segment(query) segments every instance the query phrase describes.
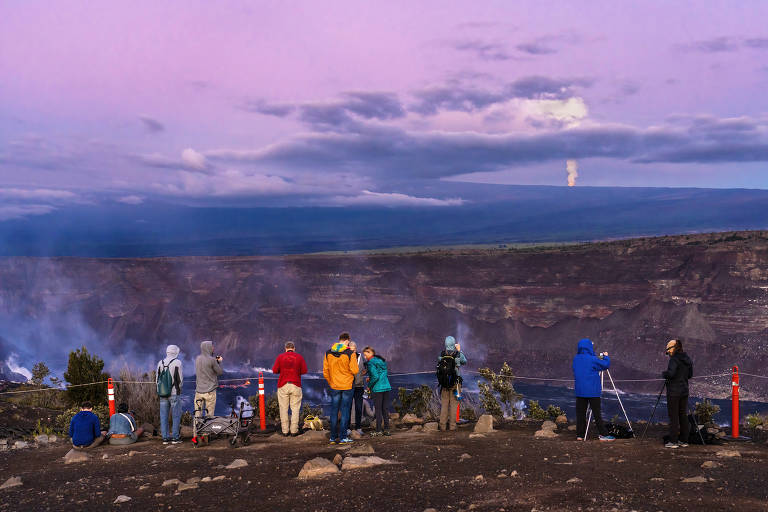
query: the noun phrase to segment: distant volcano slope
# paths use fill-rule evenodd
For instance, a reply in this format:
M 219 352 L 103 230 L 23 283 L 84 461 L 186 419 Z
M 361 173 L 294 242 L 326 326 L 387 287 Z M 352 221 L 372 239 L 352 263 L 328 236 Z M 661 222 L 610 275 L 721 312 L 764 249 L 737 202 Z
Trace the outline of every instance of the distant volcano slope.
M 84 344 L 114 366 L 122 363 L 151 367 L 168 343 L 180 344 L 188 360 L 196 356 L 201 339 L 213 339 L 228 368 L 267 366 L 281 350 L 283 341 L 293 339 L 313 370 L 320 370 L 323 353 L 341 331 L 349 331 L 360 346 L 371 345 L 387 357 L 393 371 L 432 370 L 444 336 L 451 334 L 460 340 L 474 368 L 508 361 L 519 375 L 569 378 L 571 359 L 578 338 L 592 337 L 599 349 L 612 353 L 614 379 L 656 378 L 666 363 L 662 351 L 667 338 L 682 336 L 696 364 L 697 375 L 722 373 L 735 364 L 748 373 L 768 373 L 768 232 L 740 232 L 639 239 L 548 248 L 446 251 L 415 253 L 222 258 L 97 259 L 56 259 L 8 258 L 0 261 L 0 358 L 14 352 L 26 367 L 41 359 L 54 368 L 63 369 L 69 349 Z M 768 397 L 768 381 L 751 379 L 743 391 L 753 398 Z M 705 390 L 723 395 L 729 388 L 722 378 Z M 656 391 L 658 382 L 623 386 L 629 390 Z

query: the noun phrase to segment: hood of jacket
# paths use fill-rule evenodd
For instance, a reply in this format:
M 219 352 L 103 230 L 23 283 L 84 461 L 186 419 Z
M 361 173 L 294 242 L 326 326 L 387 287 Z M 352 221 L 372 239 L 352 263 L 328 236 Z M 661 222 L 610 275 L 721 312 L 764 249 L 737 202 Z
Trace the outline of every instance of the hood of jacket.
M 201 342 L 200 346 L 201 348 L 201 353 L 202 355 L 213 356 L 213 342 L 209 340 L 208 340 Z
M 587 338 L 583 338 L 578 342 L 578 346 L 577 353 L 580 354 L 586 354 L 594 356 L 595 354 L 593 344 L 591 340 Z
M 337 342 L 332 345 L 330 349 L 327 353 L 332 355 L 335 357 L 340 357 L 342 353 L 348 350 L 348 345 L 344 342 Z
M 456 350 L 455 348 L 456 342 L 455 338 L 452 336 L 447 336 L 445 339 L 445 351 L 448 352 L 452 352 Z
M 690 367 L 694 364 L 693 363 L 689 356 L 684 352 L 677 352 L 671 356 L 679 362 L 686 365 L 686 366 Z
M 180 350 L 178 346 L 172 344 L 167 346 L 166 351 L 166 362 L 178 357 Z

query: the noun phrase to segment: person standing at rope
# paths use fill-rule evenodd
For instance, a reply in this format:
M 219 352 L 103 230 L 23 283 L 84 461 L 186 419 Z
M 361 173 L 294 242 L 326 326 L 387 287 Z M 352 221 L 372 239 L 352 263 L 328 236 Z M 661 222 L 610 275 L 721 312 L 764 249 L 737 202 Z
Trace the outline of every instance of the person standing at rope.
M 223 370 L 221 366 L 222 356 L 213 356 L 213 341 L 203 341 L 201 344 L 201 354 L 197 356 L 195 361 L 196 381 L 195 404 L 195 415 L 198 416 L 202 415 L 202 411 L 197 411 L 197 401 L 201 399 L 205 399 L 205 409 L 207 409 L 207 415 L 215 416 L 216 395 L 218 386 L 218 376 L 223 375 Z
M 389 395 L 391 390 L 391 386 L 388 377 L 388 369 L 386 361 L 382 356 L 376 354 L 372 347 L 366 347 L 363 352 L 366 368 L 369 375 L 369 388 L 374 400 L 376 421 L 376 431 L 370 434 L 373 437 L 384 435 L 389 437 Z
M 330 387 L 331 408 L 330 413 L 330 444 L 347 444 L 353 441 L 346 436 L 349 424 L 353 394 L 354 377 L 359 371 L 356 353 L 349 349 L 350 335 L 346 332 L 339 335 L 339 341 L 333 344 L 330 350 L 326 352 L 323 363 L 323 374 Z
M 689 356 L 683 351 L 682 339 L 672 339 L 667 343 L 665 353 L 670 358 L 667 370 L 662 373 L 663 378 L 666 379 L 667 405 L 670 422 L 669 427 L 669 439 L 664 447 L 670 448 L 687 447 L 690 430 L 687 414 L 688 409 L 689 387 L 688 381 L 693 375 L 693 363 Z
M 180 426 L 182 410 L 181 390 L 183 383 L 183 376 L 182 363 L 178 358 L 180 351 L 179 346 L 171 344 L 166 347 L 166 357 L 158 362 L 156 370 L 156 382 L 159 400 L 161 436 L 163 444 L 178 444 L 182 442 L 180 434 Z M 169 411 L 172 423 L 172 435 L 169 426 Z
M 467 360 L 460 347 L 453 336 L 446 336 L 444 344 L 444 349 L 439 356 L 436 373 L 441 392 L 441 405 L 439 426 L 442 431 L 451 430 L 456 430 L 456 413 L 458 405 L 458 395 L 462 381 L 460 367 L 467 364 Z
M 307 373 L 308 369 L 304 358 L 299 354 L 295 352 L 295 343 L 288 340 L 284 345 L 285 351 L 277 357 L 273 366 L 272 372 L 279 375 L 277 395 L 280 413 L 281 428 L 283 436 L 299 436 L 299 422 L 302 398 L 301 376 Z M 289 422 L 289 407 L 291 412 Z
M 598 432 L 600 441 L 611 441 L 615 438 L 609 434 L 601 416 L 601 397 L 602 393 L 601 372 L 608 369 L 610 365 L 610 359 L 607 352 L 603 352 L 599 356 L 595 354 L 592 340 L 585 338 L 578 342 L 577 351 L 572 364 L 575 383 L 574 390 L 576 398 L 577 440 L 583 441 L 587 430 L 587 405 L 591 408 Z

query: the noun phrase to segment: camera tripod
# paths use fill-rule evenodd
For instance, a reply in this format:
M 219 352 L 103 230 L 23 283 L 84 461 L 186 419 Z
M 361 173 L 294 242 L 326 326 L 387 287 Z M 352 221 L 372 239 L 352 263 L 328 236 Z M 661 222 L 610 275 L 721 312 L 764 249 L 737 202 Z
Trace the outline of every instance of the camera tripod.
M 601 371 L 601 389 L 603 388 L 604 376 L 606 373 L 609 378 L 616 396 L 626 420 L 630 431 L 633 432 L 632 426 L 622 402 L 620 398 L 619 393 L 616 387 L 609 370 L 605 369 L 607 370 Z M 592 418 L 592 409 L 588 405 L 589 413 L 586 428 L 583 440 L 586 441 L 588 436 L 589 429 Z

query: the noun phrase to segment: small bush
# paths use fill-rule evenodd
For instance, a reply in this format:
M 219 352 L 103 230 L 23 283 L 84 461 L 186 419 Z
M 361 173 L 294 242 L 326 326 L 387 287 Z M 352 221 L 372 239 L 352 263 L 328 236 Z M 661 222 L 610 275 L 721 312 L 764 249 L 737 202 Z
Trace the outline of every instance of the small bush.
M 542 408 L 536 400 L 529 400 L 528 406 L 528 410 L 527 414 L 529 418 L 536 420 L 543 421 L 549 419 L 549 415 L 547 411 Z
M 552 404 L 550 404 L 547 409 L 546 411 L 550 419 L 554 421 L 558 416 L 563 415 L 565 414 L 563 410 L 559 407 Z
M 67 369 L 63 376 L 70 385 L 78 385 L 106 381 L 109 375 L 103 372 L 104 361 L 96 355 L 91 355 L 84 346 L 79 349 L 70 352 Z M 77 406 L 84 401 L 89 401 L 95 404 L 106 403 L 107 397 L 106 384 L 95 384 L 72 388 L 66 391 L 67 400 L 72 407 Z
M 499 422 L 503 421 L 505 411 L 512 411 L 514 408 L 514 403 L 519 400 L 522 396 L 513 389 L 514 376 L 512 371 L 508 364 L 504 362 L 498 374 L 487 368 L 480 368 L 479 372 L 481 376 L 486 382 L 480 382 L 478 385 L 480 392 L 480 400 L 486 413 L 493 415 Z
M 184 411 L 181 416 L 180 423 L 185 426 L 192 426 L 194 417 L 191 411 Z
M 714 404 L 709 400 L 706 399 L 702 402 L 697 402 L 694 408 L 694 412 L 698 421 L 702 424 L 712 423 L 715 415 L 720 411 L 720 406 Z
M 746 416 L 745 422 L 748 427 L 753 429 L 759 426 L 768 426 L 768 416 L 763 416 L 756 412 L 752 414 Z
M 267 396 L 265 402 L 265 418 L 274 422 L 278 420 L 280 417 L 279 403 L 277 397 L 277 393 Z M 260 419 L 259 398 L 259 394 L 248 397 L 249 402 L 253 408 L 254 412 L 253 419 Z
M 431 409 L 430 405 L 433 395 L 433 389 L 426 385 L 422 385 L 419 387 L 410 391 L 405 388 L 398 388 L 398 402 L 394 406 L 395 411 L 399 413 L 401 417 L 406 414 L 412 413 L 420 417 L 427 416 Z

